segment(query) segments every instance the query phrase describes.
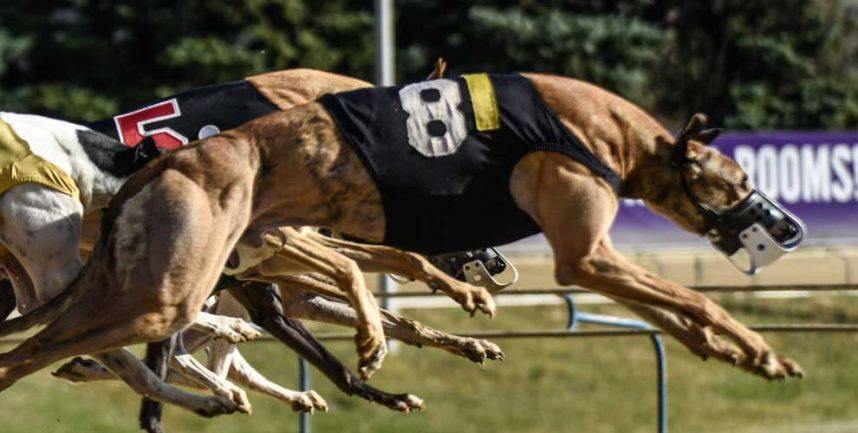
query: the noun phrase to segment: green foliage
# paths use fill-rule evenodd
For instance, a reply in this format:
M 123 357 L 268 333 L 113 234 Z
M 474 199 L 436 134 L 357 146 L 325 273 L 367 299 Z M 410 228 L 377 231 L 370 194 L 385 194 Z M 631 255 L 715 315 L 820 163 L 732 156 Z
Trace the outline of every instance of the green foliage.
M 727 0 L 712 3 L 688 0 L 559 0 L 477 1 L 397 0 L 397 75 L 403 82 L 425 78 L 437 56 L 448 58 L 452 74 L 469 71 L 542 71 L 581 78 L 611 89 L 676 125 L 694 111 L 708 111 L 716 121 L 732 128 L 858 128 L 858 5 L 832 0 Z M 124 108 L 195 86 L 235 80 L 261 72 L 294 67 L 313 67 L 368 79 L 372 77 L 374 47 L 372 2 L 360 0 L 114 0 L 69 0 L 58 2 L 7 0 L 0 7 L 0 109 L 41 113 L 76 120 L 93 120 Z
M 332 70 L 369 79 L 373 67 L 372 46 L 372 9 L 362 1 L 332 0 L 320 5 L 308 0 L 190 0 L 179 2 L 169 0 L 117 1 L 79 0 L 63 2 L 35 2 L 18 0 L 0 4 L 0 99 L 2 109 L 32 112 L 83 121 L 95 120 L 123 108 L 195 86 L 237 80 L 256 73 L 299 66 Z
M 655 26 L 638 19 L 612 15 L 581 16 L 555 10 L 529 17 L 519 9 L 496 10 L 486 7 L 474 7 L 468 15 L 472 23 L 473 37 L 486 42 L 489 52 L 501 53 L 507 70 L 529 70 L 549 72 L 578 78 L 596 83 L 617 92 L 638 103 L 651 105 L 654 96 L 650 90 L 654 76 L 649 73 L 659 59 L 659 51 L 664 47 L 666 40 L 664 33 Z
M 675 85 L 674 91 L 663 94 L 660 111 L 685 116 L 696 110 L 709 111 L 716 120 L 731 128 L 747 129 L 802 128 L 853 128 L 857 126 L 855 108 L 857 75 L 854 69 L 854 58 L 846 60 L 843 40 L 858 37 L 854 28 L 855 14 L 849 16 L 837 1 L 780 0 L 726 0 L 722 2 L 684 2 L 674 11 L 672 55 L 664 71 Z

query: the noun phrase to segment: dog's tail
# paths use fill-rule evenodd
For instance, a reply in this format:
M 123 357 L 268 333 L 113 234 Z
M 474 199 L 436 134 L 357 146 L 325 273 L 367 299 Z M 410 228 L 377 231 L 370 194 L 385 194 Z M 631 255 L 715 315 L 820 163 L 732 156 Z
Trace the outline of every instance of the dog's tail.
M 0 337 L 24 331 L 38 325 L 49 323 L 58 317 L 70 307 L 78 297 L 77 294 L 82 292 L 82 279 L 88 266 L 86 265 L 78 275 L 66 288 L 66 289 L 43 305 L 24 315 L 6 321 L 0 322 Z

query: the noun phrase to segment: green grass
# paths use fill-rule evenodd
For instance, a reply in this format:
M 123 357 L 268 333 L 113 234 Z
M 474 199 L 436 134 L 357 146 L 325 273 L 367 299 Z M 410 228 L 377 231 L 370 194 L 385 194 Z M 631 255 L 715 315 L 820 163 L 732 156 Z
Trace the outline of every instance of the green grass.
M 482 367 L 440 351 L 400 346 L 398 353 L 390 355 L 372 383 L 386 390 L 415 393 L 425 399 L 428 407 L 424 413 L 405 415 L 343 395 L 318 374 L 313 375 L 313 386 L 331 404 L 331 412 L 311 417 L 314 432 L 450 432 L 463 433 L 492 432 L 655 432 L 655 367 L 650 341 L 642 337 L 514 340 L 499 340 L 509 359 Z M 774 347 L 798 360 L 809 374 L 805 380 L 772 384 L 715 361 L 701 362 L 671 340 L 668 344 L 670 429 L 674 432 L 789 433 L 858 432 L 858 378 L 856 346 L 858 334 L 770 334 L 766 336 Z M 105 383 L 72 385 L 57 380 L 44 371 L 27 378 L 0 395 L 0 433 L 59 432 L 135 432 L 139 400 L 122 385 Z M 832 296 L 812 299 L 765 300 L 728 297 L 720 300 L 747 323 L 779 322 L 858 322 L 858 299 Z M 172 432 L 297 432 L 298 418 L 288 407 L 268 397 L 250 393 L 254 406 L 253 416 L 235 415 L 207 420 L 171 407 L 166 412 L 167 428 Z M 408 311 L 411 316 L 443 329 L 526 329 L 563 327 L 566 312 L 560 307 L 504 308 L 497 319 L 469 318 L 457 310 Z M 265 343 L 243 345 L 243 354 L 272 379 L 288 387 L 297 387 L 297 364 L 295 356 L 282 345 Z M 350 343 L 328 344 L 350 367 L 357 363 Z M 620 314 L 618 307 L 606 306 L 585 310 Z

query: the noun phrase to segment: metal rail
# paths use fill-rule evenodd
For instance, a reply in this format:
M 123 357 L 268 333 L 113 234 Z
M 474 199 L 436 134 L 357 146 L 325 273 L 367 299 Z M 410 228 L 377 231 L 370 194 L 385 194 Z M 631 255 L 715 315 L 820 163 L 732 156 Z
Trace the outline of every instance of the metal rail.
M 498 339 L 533 338 L 570 338 L 599 337 L 648 336 L 652 342 L 656 360 L 657 380 L 656 386 L 657 396 L 657 432 L 667 433 L 668 427 L 667 402 L 668 398 L 667 377 L 667 360 L 663 342 L 661 338 L 662 332 L 645 322 L 628 318 L 578 312 L 573 294 L 593 292 L 580 288 L 574 287 L 556 289 L 508 289 L 493 294 L 493 296 L 516 296 L 540 294 L 551 294 L 561 296 L 567 304 L 568 316 L 566 329 L 528 330 L 487 330 L 458 332 L 454 334 L 475 338 Z M 820 291 L 835 291 L 858 290 L 858 286 L 846 284 L 838 285 L 789 285 L 767 286 L 700 286 L 693 289 L 703 292 L 723 292 Z M 858 324 L 819 323 L 807 324 L 763 324 L 751 326 L 752 330 L 763 333 L 797 333 L 812 332 L 845 333 L 858 332 Z M 410 298 L 442 295 L 429 292 L 386 292 L 375 295 L 384 298 Z M 323 333 L 315 336 L 320 340 L 333 341 L 353 341 L 353 333 Z M 300 433 L 310 433 L 309 415 L 303 412 L 300 416 Z M 302 359 L 301 379 L 302 391 L 309 390 L 303 384 L 309 384 L 309 371 Z M 577 329 L 579 323 L 604 325 L 604 328 L 590 329 Z M 253 341 L 266 340 L 262 338 Z
M 829 285 L 823 284 L 800 284 L 798 285 L 753 285 L 749 286 L 719 285 L 690 286 L 690 288 L 698 292 L 715 293 L 767 292 L 784 291 L 834 292 L 841 291 L 851 291 L 858 290 L 858 285 L 852 284 L 833 284 Z M 577 287 L 566 288 L 506 289 L 491 294 L 495 296 L 547 295 L 565 296 L 569 294 L 598 293 L 588 289 Z M 382 298 L 405 298 L 447 296 L 442 293 L 434 293 L 426 291 L 416 292 L 378 292 L 373 294 Z
M 595 329 L 577 329 L 573 330 L 561 329 L 509 330 L 452 331 L 453 334 L 466 337 L 488 339 L 556 338 L 589 338 L 635 336 L 663 335 L 662 331 L 654 328 L 648 329 L 621 329 L 597 328 Z M 760 333 L 811 333 L 815 332 L 834 333 L 851 333 L 858 332 L 858 324 L 818 323 L 810 323 L 801 325 L 789 324 L 770 324 L 749 326 L 749 328 Z M 354 341 L 354 333 L 318 333 L 313 335 L 320 341 Z M 26 340 L 23 336 L 14 338 L 0 338 L 0 345 L 6 345 L 19 344 Z M 268 335 L 264 335 L 256 339 L 241 344 L 248 344 L 274 342 L 279 341 Z M 625 318 L 618 318 L 624 320 L 630 320 Z

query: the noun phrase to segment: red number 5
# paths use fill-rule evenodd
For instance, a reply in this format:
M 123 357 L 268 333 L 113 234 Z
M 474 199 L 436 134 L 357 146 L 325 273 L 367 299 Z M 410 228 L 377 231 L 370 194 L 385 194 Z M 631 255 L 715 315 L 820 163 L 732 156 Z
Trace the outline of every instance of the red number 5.
M 171 150 L 176 149 L 188 143 L 188 138 L 167 127 L 159 128 L 148 131 L 144 128 L 147 124 L 181 116 L 181 112 L 175 98 L 131 112 L 113 117 L 123 144 L 133 148 L 147 136 L 152 136 L 159 148 Z

